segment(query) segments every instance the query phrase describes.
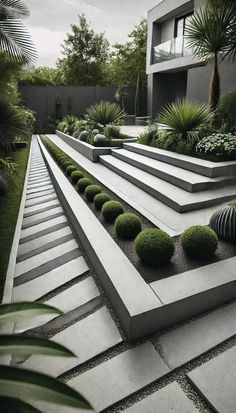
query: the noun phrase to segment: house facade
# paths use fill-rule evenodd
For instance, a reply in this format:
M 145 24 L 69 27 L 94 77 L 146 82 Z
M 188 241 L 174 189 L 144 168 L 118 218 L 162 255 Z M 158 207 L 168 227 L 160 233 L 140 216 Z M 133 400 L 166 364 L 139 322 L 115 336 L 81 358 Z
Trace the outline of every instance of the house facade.
M 148 31 L 147 54 L 148 96 L 148 115 L 155 117 L 159 111 L 166 103 L 171 102 L 179 98 L 188 97 L 186 98 L 207 102 L 209 85 L 212 67 L 211 63 L 207 63 L 199 60 L 193 57 L 191 51 L 187 46 L 184 34 L 186 25 L 189 21 L 193 13 L 198 9 L 205 6 L 206 0 L 161 0 L 157 5 L 148 12 Z M 236 89 L 236 62 L 232 63 L 224 61 L 219 64 L 219 69 L 221 81 L 221 94 L 223 94 Z

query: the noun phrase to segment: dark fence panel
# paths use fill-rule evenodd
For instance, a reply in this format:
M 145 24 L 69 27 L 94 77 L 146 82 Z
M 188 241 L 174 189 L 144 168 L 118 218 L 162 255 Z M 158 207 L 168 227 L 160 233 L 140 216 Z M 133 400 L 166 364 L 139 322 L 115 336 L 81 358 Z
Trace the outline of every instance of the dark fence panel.
M 25 105 L 37 113 L 36 131 L 43 131 L 47 122 L 48 117 L 55 118 L 60 118 L 69 114 L 74 114 L 78 116 L 83 115 L 89 106 L 102 100 L 114 102 L 115 100 L 114 96 L 118 88 L 110 86 L 33 86 L 21 85 L 20 88 L 22 99 Z M 125 107 L 127 114 L 134 114 L 135 96 L 135 87 L 127 87 L 125 92 L 129 93 L 125 99 Z M 147 92 L 145 87 L 142 92 L 142 116 L 146 115 L 147 109 Z

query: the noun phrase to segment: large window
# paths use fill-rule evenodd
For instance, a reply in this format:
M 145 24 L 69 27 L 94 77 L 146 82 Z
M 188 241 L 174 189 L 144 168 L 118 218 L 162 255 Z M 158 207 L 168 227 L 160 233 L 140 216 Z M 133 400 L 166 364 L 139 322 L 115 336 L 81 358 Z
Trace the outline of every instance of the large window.
M 184 36 L 185 32 L 186 24 L 190 21 L 193 14 L 192 12 L 186 15 L 176 19 L 175 22 L 175 32 L 174 36 L 176 37 L 180 37 Z

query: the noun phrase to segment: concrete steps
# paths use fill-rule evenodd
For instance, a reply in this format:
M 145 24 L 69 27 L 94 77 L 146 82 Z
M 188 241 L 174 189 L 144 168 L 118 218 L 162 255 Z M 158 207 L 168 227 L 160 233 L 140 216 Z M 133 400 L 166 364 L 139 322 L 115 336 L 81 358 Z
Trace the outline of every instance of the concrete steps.
M 164 150 L 158 148 L 154 148 L 144 145 L 133 143 L 124 143 L 123 148 L 129 151 L 137 153 L 148 157 L 157 160 L 161 161 L 174 166 L 205 176 L 212 178 L 222 176 L 229 176 L 236 175 L 236 161 L 218 162 L 220 163 L 213 162 L 192 157 Z
M 210 189 L 193 193 L 188 192 L 183 189 L 172 184 L 137 167 L 130 164 L 111 155 L 100 156 L 100 162 L 107 167 L 134 184 L 165 204 L 179 212 L 189 211 L 211 206 L 216 205 L 236 197 L 236 184 L 232 184 L 223 188 Z
M 195 192 L 210 189 L 218 188 L 228 184 L 236 183 L 236 176 L 225 176 L 213 178 L 210 178 L 161 161 L 151 158 L 147 156 L 124 149 L 112 149 L 112 155 L 121 160 L 138 168 L 172 184 L 189 192 Z

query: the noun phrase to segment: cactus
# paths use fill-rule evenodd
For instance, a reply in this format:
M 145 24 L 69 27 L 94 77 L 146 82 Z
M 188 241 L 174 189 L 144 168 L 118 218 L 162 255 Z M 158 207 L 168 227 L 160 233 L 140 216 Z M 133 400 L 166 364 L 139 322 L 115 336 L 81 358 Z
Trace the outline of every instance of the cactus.
M 210 227 L 215 231 L 220 239 L 232 242 L 236 242 L 236 203 L 232 203 L 223 207 L 223 208 L 215 212 L 212 216 L 209 223 Z

